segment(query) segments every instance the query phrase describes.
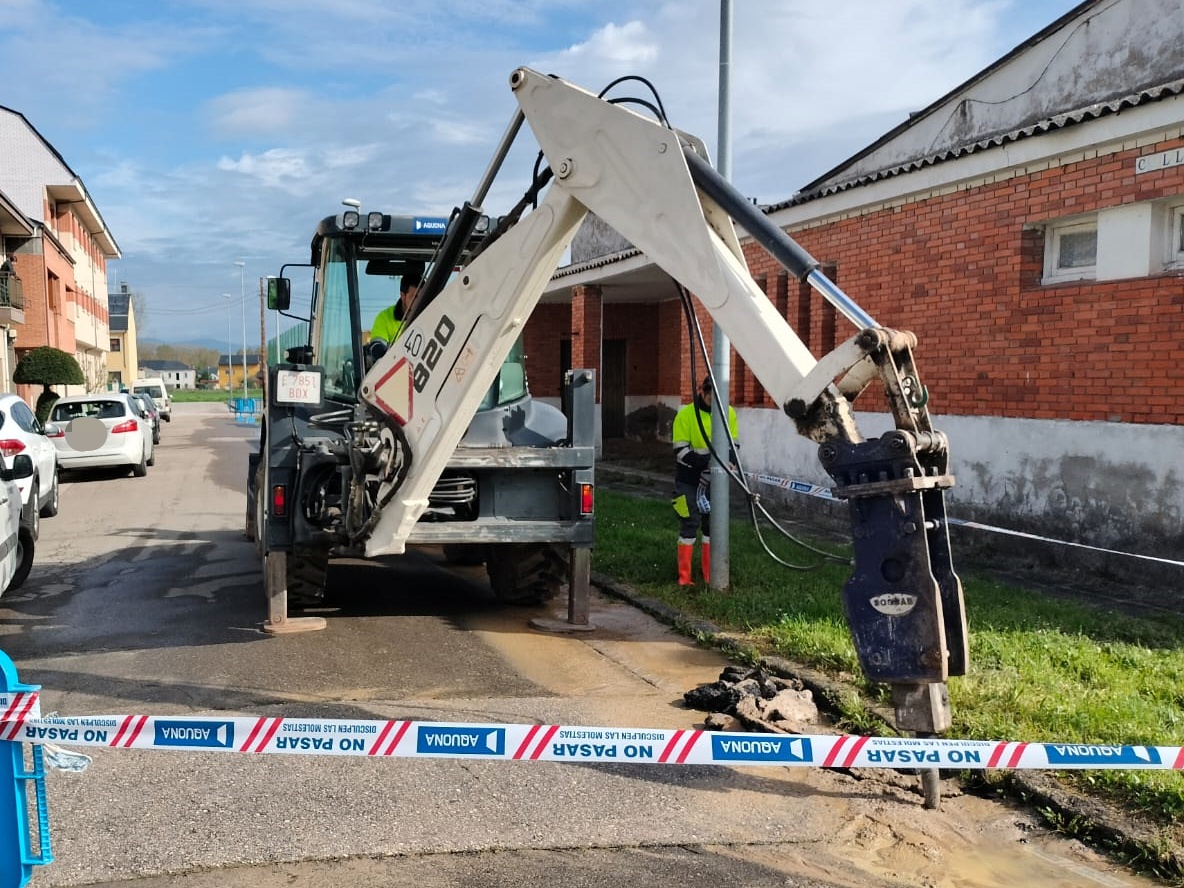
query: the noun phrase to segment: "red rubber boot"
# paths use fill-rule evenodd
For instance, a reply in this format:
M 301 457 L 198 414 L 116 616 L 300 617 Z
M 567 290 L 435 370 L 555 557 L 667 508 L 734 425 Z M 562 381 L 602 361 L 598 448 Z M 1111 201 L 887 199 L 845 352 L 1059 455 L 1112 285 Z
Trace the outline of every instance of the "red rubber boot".
M 678 579 L 679 586 L 689 586 L 693 585 L 692 568 L 693 544 L 685 544 L 679 543 L 677 547 Z

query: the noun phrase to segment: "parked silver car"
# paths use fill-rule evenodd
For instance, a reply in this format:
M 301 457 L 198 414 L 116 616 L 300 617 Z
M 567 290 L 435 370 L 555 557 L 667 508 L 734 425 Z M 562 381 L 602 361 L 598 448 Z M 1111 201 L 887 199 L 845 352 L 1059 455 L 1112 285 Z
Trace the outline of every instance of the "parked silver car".
M 140 403 L 145 413 L 145 418 L 151 422 L 153 446 L 160 443 L 162 418 L 161 413 L 156 403 L 152 397 L 146 393 L 142 392 L 132 393 L 132 397 Z
M 147 468 L 155 463 L 151 424 L 142 414 L 142 406 L 130 395 L 121 392 L 62 397 L 54 403 L 46 433 L 57 449 L 60 469 L 65 470 L 119 466 L 130 466 L 133 475 L 141 477 L 147 474 Z

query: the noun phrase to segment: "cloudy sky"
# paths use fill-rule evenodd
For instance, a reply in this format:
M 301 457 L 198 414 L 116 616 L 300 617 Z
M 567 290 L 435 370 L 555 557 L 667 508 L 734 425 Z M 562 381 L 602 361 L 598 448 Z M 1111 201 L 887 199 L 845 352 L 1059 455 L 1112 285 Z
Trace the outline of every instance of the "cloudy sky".
M 82 179 L 124 254 L 108 268 L 112 290 L 122 280 L 146 299 L 141 335 L 158 340 L 226 339 L 229 291 L 235 331 L 240 329 L 240 271 L 234 261 L 243 260 L 251 331 L 257 330 L 257 280 L 288 262 L 305 262 L 314 225 L 349 197 L 386 212 L 443 215 L 471 196 L 515 107 L 506 79 L 520 64 L 558 75 L 595 92 L 620 75 L 641 75 L 654 82 L 673 125 L 701 136 L 716 151 L 720 0 L 153 0 L 0 0 L 0 52 L 8 72 L 0 88 L 0 104 L 21 112 Z M 1078 5 L 1074 0 L 733 0 L 732 179 L 742 192 L 763 202 L 781 201 Z M 504 211 L 522 194 L 533 161 L 533 147 L 514 154 L 484 206 L 492 214 Z

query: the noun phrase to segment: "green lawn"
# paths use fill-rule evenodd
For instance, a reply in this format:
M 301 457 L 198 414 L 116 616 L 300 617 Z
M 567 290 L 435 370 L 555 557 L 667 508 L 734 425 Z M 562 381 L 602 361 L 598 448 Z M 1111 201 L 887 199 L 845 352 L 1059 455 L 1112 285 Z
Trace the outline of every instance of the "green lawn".
M 979 739 L 1184 746 L 1184 619 L 1164 614 L 1153 619 L 1124 616 L 963 574 L 971 647 L 970 674 L 949 680 L 954 725 L 948 736 Z M 722 628 L 746 633 L 759 653 L 779 655 L 856 683 L 869 701 L 884 702 L 887 689 L 863 682 L 840 602 L 840 590 L 850 570 L 844 565 L 828 563 L 804 572 L 779 566 L 760 547 L 750 523 L 731 522 L 731 588 L 725 596 L 711 593 L 701 585 L 688 590 L 674 584 L 676 518 L 662 495 L 645 498 L 600 489 L 597 493 L 597 540 L 593 569 Z M 1176 771 L 1090 771 L 1068 774 L 1065 778 L 1167 823 L 1184 818 L 1184 777 Z M 813 564 L 821 560 L 762 528 L 782 560 Z M 856 712 L 847 730 L 866 729 Z
M 243 397 L 242 389 L 238 388 L 233 392 L 221 390 L 179 389 L 169 391 L 170 400 L 177 403 L 212 402 L 226 402 L 232 399 Z M 262 399 L 262 390 L 257 388 L 248 388 L 247 398 Z

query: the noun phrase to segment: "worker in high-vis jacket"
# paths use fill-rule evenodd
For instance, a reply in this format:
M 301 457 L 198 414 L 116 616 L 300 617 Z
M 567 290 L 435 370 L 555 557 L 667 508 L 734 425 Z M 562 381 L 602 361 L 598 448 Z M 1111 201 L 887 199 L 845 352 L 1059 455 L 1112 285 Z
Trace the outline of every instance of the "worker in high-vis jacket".
M 712 383 L 709 377 L 704 379 L 692 403 L 681 408 L 674 419 L 672 436 L 675 459 L 675 472 L 672 504 L 679 518 L 679 533 L 677 543 L 678 584 L 683 587 L 693 585 L 692 570 L 694 545 L 697 534 L 701 531 L 701 569 L 704 582 L 710 579 L 710 547 L 709 524 L 710 502 L 710 467 L 711 457 L 708 445 L 712 440 Z M 728 426 L 729 438 L 726 448 L 716 447 L 715 452 L 735 465 L 735 449 L 738 445 L 738 426 L 735 410 L 728 405 Z
M 398 301 L 378 314 L 372 326 L 370 340 L 381 339 L 389 345 L 394 342 L 412 309 L 421 281 L 421 274 L 415 270 L 402 275 L 400 282 L 400 296 Z

